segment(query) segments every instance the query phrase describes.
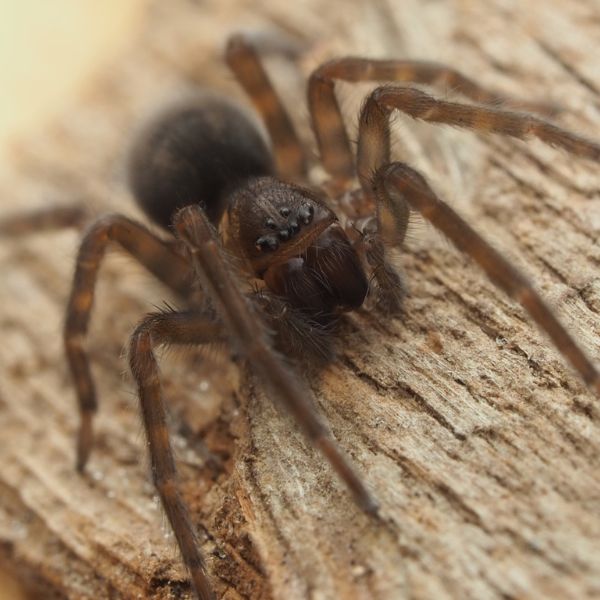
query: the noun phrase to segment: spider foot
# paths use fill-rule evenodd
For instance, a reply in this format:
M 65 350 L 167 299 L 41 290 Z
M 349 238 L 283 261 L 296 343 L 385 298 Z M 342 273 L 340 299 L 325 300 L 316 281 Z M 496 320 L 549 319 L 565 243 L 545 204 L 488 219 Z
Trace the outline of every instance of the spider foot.
M 81 420 L 78 432 L 76 451 L 76 469 L 79 473 L 83 473 L 89 458 L 93 444 L 93 436 L 92 413 L 88 412 L 83 412 L 81 416 Z
M 386 316 L 398 316 L 404 312 L 403 304 L 407 291 L 403 279 L 400 274 L 387 263 L 382 263 L 374 272 L 375 285 L 373 290 L 374 308 L 379 312 Z

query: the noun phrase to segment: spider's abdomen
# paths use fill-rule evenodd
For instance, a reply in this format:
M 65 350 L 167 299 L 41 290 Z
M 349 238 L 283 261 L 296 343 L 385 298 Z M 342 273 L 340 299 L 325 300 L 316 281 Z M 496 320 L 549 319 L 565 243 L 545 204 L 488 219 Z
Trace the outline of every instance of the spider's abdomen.
M 170 226 L 173 214 L 185 205 L 200 203 L 211 221 L 216 224 L 226 208 L 227 195 L 250 178 L 272 174 L 274 168 L 270 151 L 257 129 L 242 111 L 225 98 L 211 94 L 204 94 L 163 114 L 148 127 L 133 147 L 129 165 L 129 181 L 136 200 L 147 215 L 156 223 L 165 228 Z

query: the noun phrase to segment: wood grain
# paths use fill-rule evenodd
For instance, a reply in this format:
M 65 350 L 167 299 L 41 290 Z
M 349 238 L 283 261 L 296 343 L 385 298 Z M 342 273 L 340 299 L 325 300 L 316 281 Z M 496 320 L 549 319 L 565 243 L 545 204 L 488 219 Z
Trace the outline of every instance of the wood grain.
M 471 262 L 417 220 L 401 261 L 409 289 L 405 316 L 391 321 L 362 310 L 342 323 L 336 361 L 319 375 L 306 370 L 322 412 L 383 506 L 381 523 L 362 514 L 316 451 L 308 447 L 292 421 L 278 411 L 249 378 L 216 354 L 164 353 L 162 365 L 185 498 L 191 506 L 216 589 L 223 598 L 591 598 L 600 595 L 599 400 L 590 395 L 520 308 L 496 291 Z M 75 403 L 61 349 L 61 327 L 78 235 L 68 230 L 1 241 L 0 343 L 0 555 L 41 597 L 98 598 L 189 598 L 187 579 L 148 477 L 139 417 L 122 349 L 138 318 L 170 296 L 127 260 L 111 254 L 103 271 L 89 344 L 100 391 L 98 439 L 86 477 L 74 472 Z M 600 138 L 600 25 L 594 0 L 471 3 L 353 2 L 332 6 L 313 0 L 288 6 L 269 0 L 260 7 L 240 0 L 197 2 L 151 3 L 143 31 L 84 99 L 49 130 L 23 143 L 1 188 L 2 214 L 68 201 L 82 201 L 92 215 L 113 209 L 137 216 L 124 183 L 123 159 L 133 132 L 148 113 L 199 82 L 241 96 L 219 57 L 228 32 L 241 27 L 280 27 L 305 36 L 310 49 L 302 68 L 306 71 L 325 58 L 341 54 L 412 57 L 446 62 L 497 90 L 523 98 L 553 100 L 565 108 L 559 122 L 593 137 Z M 430 177 L 437 191 L 534 280 L 583 347 L 600 364 L 600 179 L 597 166 L 542 146 L 397 120 L 396 152 Z M 269 65 L 308 142 L 302 81 L 284 60 Z M 356 115 L 366 87 L 339 86 L 347 114 Z M 222 463 L 222 469 L 209 468 L 201 438 Z

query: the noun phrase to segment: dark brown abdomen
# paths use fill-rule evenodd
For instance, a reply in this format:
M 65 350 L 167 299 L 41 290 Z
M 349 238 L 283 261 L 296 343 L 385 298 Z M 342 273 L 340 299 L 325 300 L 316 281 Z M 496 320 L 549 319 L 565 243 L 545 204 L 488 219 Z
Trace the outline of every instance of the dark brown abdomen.
M 163 113 L 142 134 L 133 148 L 129 163 L 129 182 L 138 204 L 153 221 L 165 228 L 169 228 L 173 214 L 185 205 L 200 203 L 212 222 L 217 223 L 226 207 L 228 195 L 248 178 L 272 174 L 274 169 L 271 154 L 264 140 L 250 120 L 242 111 L 225 98 L 211 94 L 205 94 Z

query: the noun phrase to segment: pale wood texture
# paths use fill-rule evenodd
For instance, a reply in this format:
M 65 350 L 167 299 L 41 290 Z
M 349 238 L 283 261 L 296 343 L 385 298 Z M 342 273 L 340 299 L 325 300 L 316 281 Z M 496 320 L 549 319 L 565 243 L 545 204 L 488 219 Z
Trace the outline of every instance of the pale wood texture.
M 401 259 L 410 292 L 404 317 L 389 321 L 363 311 L 346 320 L 340 332 L 337 361 L 311 380 L 322 413 L 382 504 L 381 524 L 360 513 L 319 454 L 308 446 L 294 424 L 224 362 L 192 352 L 164 353 L 162 364 L 185 495 L 200 531 L 216 589 L 226 598 L 591 598 L 600 596 L 600 400 L 591 396 L 521 309 L 498 293 L 477 269 L 434 232 L 417 222 Z M 71 231 L 1 241 L 0 546 L 2 561 L 41 590 L 72 598 L 184 598 L 190 595 L 186 577 L 147 475 L 145 449 L 133 389 L 121 350 L 138 317 L 170 296 L 126 260 L 111 256 L 103 270 L 90 340 L 101 400 L 96 448 L 86 478 L 74 473 L 74 399 L 62 353 L 60 332 L 78 235 Z M 305 36 L 312 46 L 303 67 L 307 71 L 322 59 L 341 54 L 422 58 L 442 61 L 500 91 L 529 99 L 551 99 L 566 109 L 559 122 L 600 139 L 600 7 L 596 0 L 456 2 L 263 2 L 236 1 L 195 3 L 178 0 L 152 3 L 142 35 L 57 126 L 22 145 L 15 168 L 1 186 L 1 214 L 79 198 L 95 214 L 114 208 L 136 215 L 124 183 L 122 162 L 132 132 L 147 113 L 197 82 L 240 94 L 219 58 L 230 30 L 278 25 Z M 541 145 L 481 137 L 443 127 L 417 126 L 399 119 L 397 152 L 430 176 L 436 189 L 532 278 L 588 353 L 600 364 L 600 178 L 597 167 Z M 274 61 L 271 68 L 308 141 L 302 82 L 286 62 Z M 355 115 L 366 88 L 341 86 L 348 115 Z M 224 459 L 224 471 L 214 473 L 205 466 L 199 438 Z

